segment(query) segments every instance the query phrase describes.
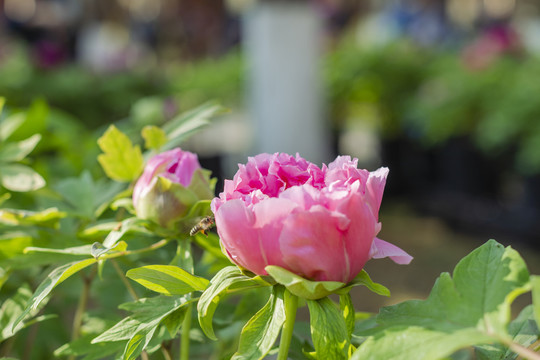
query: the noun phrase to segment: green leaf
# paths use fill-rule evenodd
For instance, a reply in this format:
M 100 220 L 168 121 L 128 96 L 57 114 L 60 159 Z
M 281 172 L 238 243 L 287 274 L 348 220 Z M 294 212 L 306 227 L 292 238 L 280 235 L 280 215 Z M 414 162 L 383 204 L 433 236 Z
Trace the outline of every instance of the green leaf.
M 148 223 L 147 221 L 133 217 L 124 220 L 116 226 L 120 228 L 114 230 L 109 233 L 103 242 L 103 246 L 110 249 L 114 248 L 119 240 L 120 241 L 128 232 L 135 232 L 149 234 L 149 231 L 143 226 Z
M 538 338 L 538 328 L 534 320 L 534 312 L 532 306 L 526 306 L 521 312 L 516 319 L 511 322 L 508 328 L 508 334 L 510 335 L 512 342 L 519 344 L 526 348 L 533 344 Z M 484 345 L 476 348 L 476 353 L 479 360 L 512 360 L 517 359 L 518 355 L 503 345 L 501 344 L 495 344 L 491 345 Z
M 91 176 L 89 171 L 85 171 L 78 177 L 72 177 L 61 180 L 54 188 L 61 195 L 63 199 L 69 206 L 70 215 L 75 215 L 87 219 L 93 219 L 95 207 L 96 195 L 102 189 L 97 189 Z
M 62 346 L 54 351 L 54 355 L 57 357 L 66 357 L 71 355 L 76 356 L 84 356 L 83 360 L 101 360 L 108 356 L 122 351 L 125 346 L 120 342 L 104 342 L 93 344 L 90 342 L 96 336 L 93 334 L 89 334 L 83 336 L 80 338 Z
M 142 128 L 141 134 L 145 142 L 145 148 L 150 149 L 157 150 L 161 148 L 167 141 L 167 136 L 165 132 L 160 128 L 152 125 L 148 125 Z
M 81 270 L 97 262 L 94 258 L 72 262 L 59 267 L 53 270 L 47 277 L 38 287 L 28 302 L 25 309 L 22 314 L 18 317 L 13 326 L 14 329 L 25 317 L 29 313 L 37 309 L 40 304 L 54 288 L 72 275 Z
M 1 147 L 0 148 L 0 161 L 5 163 L 10 162 L 15 162 L 23 160 L 37 145 L 41 139 L 41 134 L 34 134 L 34 135 L 24 140 L 17 142 L 8 143 Z
M 162 323 L 167 329 L 171 337 L 174 338 L 178 332 L 181 326 L 186 313 L 188 307 L 181 307 L 181 308 L 173 312 L 163 319 Z M 188 308 L 191 309 L 191 307 Z
M 12 133 L 12 138 L 18 140 L 25 139 L 37 133 L 42 133 L 45 131 L 49 114 L 49 107 L 44 99 L 35 99 L 32 103 L 28 109 L 22 113 L 24 116 L 24 120 L 22 124 Z
M 160 296 L 153 298 L 141 299 L 134 302 L 121 305 L 120 308 L 135 313 L 123 319 L 111 328 L 92 340 L 92 344 L 103 342 L 128 340 L 123 355 L 123 359 L 133 359 L 141 353 L 146 347 L 150 341 L 156 329 L 163 320 L 171 314 L 195 300 L 187 297 L 165 296 Z
M 353 331 L 355 328 L 355 322 L 356 320 L 355 315 L 355 311 L 350 294 L 348 293 L 344 295 L 340 295 L 340 299 L 339 303 L 341 312 L 346 324 L 347 328 L 348 338 L 350 342 Z
M 57 208 L 49 208 L 38 212 L 14 209 L 0 209 L 0 223 L 16 226 L 40 226 L 52 228 L 58 228 L 60 219 L 66 217 L 67 213 L 59 211 Z
M 4 141 L 8 139 L 25 121 L 26 117 L 24 113 L 15 113 L 0 122 L 0 141 Z
M 243 359 L 247 360 L 262 359 L 270 351 L 278 336 L 285 320 L 285 311 L 283 299 L 283 288 L 279 286 L 275 286 L 266 305 L 253 316 L 246 324 L 243 328 L 240 337 L 238 351 L 233 355 L 232 359 L 237 360 Z
M 202 128 L 210 124 L 210 118 L 220 114 L 224 113 L 226 109 L 219 105 L 212 103 L 206 103 L 190 111 L 180 115 L 174 118 L 163 126 L 163 130 L 168 134 L 168 141 L 164 148 L 165 149 L 170 149 L 177 146 L 187 138 Z
M 319 299 L 329 295 L 344 287 L 346 284 L 341 282 L 329 281 L 311 281 L 303 278 L 279 266 L 270 265 L 265 267 L 265 269 L 268 273 L 276 282 L 283 285 L 293 294 L 301 298 L 313 300 Z
M 103 136 L 98 139 L 98 145 L 104 153 L 98 156 L 98 161 L 109 178 L 118 181 L 130 182 L 138 178 L 144 166 L 144 162 L 140 148 L 133 145 L 130 139 L 113 125 L 111 125 L 104 134 Z
M 491 337 L 484 334 L 473 328 L 465 328 L 451 332 L 439 331 L 416 326 L 398 326 L 386 329 L 367 339 L 354 353 L 351 360 L 377 360 L 381 359 L 396 360 L 426 360 L 441 359 L 451 354 L 460 349 L 479 343 L 488 343 L 495 340 Z
M 540 328 L 540 276 L 534 275 L 536 276 L 531 276 L 532 292 L 533 306 L 534 310 L 534 314 L 536 322 Z
M 40 309 L 36 309 L 26 314 L 23 320 L 25 322 L 19 322 L 17 326 L 14 326 L 15 322 L 21 315 L 25 309 L 25 305 L 30 298 L 32 294 L 31 290 L 25 284 L 17 289 L 16 294 L 12 297 L 4 300 L 0 308 L 0 342 L 12 336 L 24 328 L 37 322 L 51 318 L 51 316 L 42 316 L 29 321 L 27 321 L 38 313 Z
M 390 297 L 390 291 L 384 286 L 380 284 L 373 282 L 368 274 L 364 269 L 355 277 L 355 279 L 345 287 L 335 292 L 342 294 L 350 291 L 351 287 L 362 285 L 367 287 L 371 291 L 379 295 L 386 296 Z
M 191 245 L 191 241 L 187 238 L 182 239 L 177 239 L 177 248 L 175 256 L 168 265 L 175 265 L 185 270 L 190 273 L 194 273 L 194 268 L 192 252 Z
M 45 180 L 39 174 L 29 167 L 19 164 L 2 164 L 0 167 L 0 182 L 6 189 L 17 192 L 24 192 L 37 190 L 45 186 Z
M 256 287 L 265 286 L 265 282 L 261 279 L 257 277 L 251 278 L 245 275 L 235 266 L 230 266 L 223 269 L 212 278 L 209 285 L 203 293 L 197 304 L 198 316 L 199 322 L 202 330 L 210 339 L 217 340 L 213 328 L 212 322 L 213 316 L 218 305 L 224 296 L 232 292 L 250 289 Z
M 317 359 L 348 359 L 348 355 L 350 343 L 347 326 L 344 319 L 337 306 L 327 297 L 317 300 L 308 300 L 307 303 L 309 308 L 312 340 L 317 354 Z
M 195 291 L 204 291 L 209 284 L 208 280 L 191 274 L 179 267 L 168 265 L 150 265 L 132 269 L 126 273 L 126 276 L 151 290 L 167 295 L 183 295 Z
M 90 255 L 92 246 L 88 245 L 82 245 L 82 246 L 66 248 L 59 249 L 51 248 L 31 247 L 27 247 L 23 250 L 25 254 L 32 253 L 46 253 L 59 254 L 74 255 L 78 256 L 83 255 Z
M 414 359 L 430 359 L 444 357 L 465 346 L 476 345 L 494 342 L 502 338 L 508 339 L 506 327 L 510 320 L 510 305 L 517 296 L 528 290 L 529 275 L 525 263 L 516 251 L 509 247 L 505 248 L 492 239 L 472 252 L 460 261 L 454 269 L 453 280 L 448 273 L 443 273 L 437 280 L 427 300 L 411 300 L 392 306 L 382 308 L 376 322 L 382 326 L 374 331 L 375 335 L 360 346 L 354 358 L 359 359 L 370 358 L 407 359 L 412 353 L 407 350 L 414 348 L 417 353 Z M 392 339 L 397 342 L 390 349 L 385 349 Z
M 11 198 L 11 194 L 8 192 L 5 193 L 1 195 L 0 196 L 0 206 L 6 201 Z

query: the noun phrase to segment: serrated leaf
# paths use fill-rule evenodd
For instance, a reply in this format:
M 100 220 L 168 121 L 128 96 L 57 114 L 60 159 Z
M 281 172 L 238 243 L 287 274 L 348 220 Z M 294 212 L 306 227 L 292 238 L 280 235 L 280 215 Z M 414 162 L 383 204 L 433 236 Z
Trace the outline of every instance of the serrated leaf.
M 540 327 L 540 276 L 534 275 L 536 276 L 531 276 L 532 294 L 533 305 L 534 311 L 535 320 L 539 327 Z
M 521 312 L 516 319 L 511 322 L 508 328 L 508 334 L 511 338 L 512 342 L 519 344 L 526 348 L 533 344 L 538 338 L 539 331 L 534 319 L 534 312 L 532 306 L 526 306 Z M 518 355 L 503 345 L 501 344 L 495 344 L 491 345 L 487 345 L 476 347 L 476 353 L 479 360 L 514 360 L 518 358 Z
M 145 148 L 150 149 L 157 150 L 161 148 L 167 141 L 167 136 L 165 132 L 160 128 L 156 126 L 152 125 L 148 125 L 143 127 L 141 134 L 145 142 Z
M 283 299 L 283 288 L 279 286 L 275 286 L 266 305 L 253 316 L 246 324 L 243 328 L 240 337 L 238 350 L 231 359 L 236 360 L 248 360 L 263 359 L 271 349 L 279 334 L 285 320 L 285 311 Z
M 200 129 L 210 124 L 210 118 L 223 113 L 227 110 L 219 105 L 212 103 L 206 103 L 190 111 L 180 115 L 174 118 L 163 126 L 163 129 L 168 136 L 168 142 L 165 144 L 164 149 L 170 149 L 176 147 L 183 141 Z
M 140 148 L 133 145 L 130 139 L 113 125 L 111 125 L 104 134 L 103 136 L 98 139 L 99 148 L 105 153 L 98 156 L 98 161 L 108 177 L 114 180 L 128 182 L 135 180 L 139 176 L 143 169 L 144 161 Z
M 179 267 L 168 265 L 150 265 L 129 270 L 126 274 L 126 276 L 151 290 L 167 295 L 184 295 L 194 291 L 202 291 L 208 286 L 209 282 L 207 279 L 193 275 Z
M 21 315 L 17 319 L 13 325 L 13 329 L 32 311 L 36 310 L 40 304 L 49 294 L 54 288 L 72 275 L 81 270 L 95 263 L 96 259 L 87 259 L 85 260 L 72 262 L 59 267 L 53 270 L 47 277 L 38 287 L 30 299 L 29 299 L 25 309 Z
M 33 191 L 44 187 L 46 183 L 42 176 L 29 167 L 21 164 L 2 164 L 0 167 L 0 182 L 6 189 L 17 192 L 22 192 Z
M 217 340 L 213 328 L 212 322 L 213 316 L 218 305 L 224 296 L 231 292 L 236 291 L 245 290 L 257 287 L 264 286 L 264 282 L 256 278 L 251 278 L 245 275 L 235 266 L 229 266 L 218 272 L 212 279 L 209 285 L 203 293 L 200 298 L 197 305 L 199 323 L 203 331 L 210 339 Z
M 40 226 L 52 228 L 59 228 L 59 221 L 63 218 L 67 216 L 67 213 L 60 211 L 56 208 L 49 208 L 41 211 L 31 211 L 15 209 L 0 209 L 0 223 L 16 226 Z
M 37 145 L 41 139 L 41 134 L 34 134 L 34 135 L 24 140 L 18 142 L 14 142 L 8 143 L 0 147 L 0 161 L 5 163 L 10 162 L 15 162 L 23 160 Z
M 301 277 L 279 266 L 270 265 L 265 267 L 265 269 L 272 278 L 278 283 L 283 285 L 293 294 L 301 298 L 313 300 L 319 299 L 329 295 L 344 287 L 346 284 L 341 282 L 331 281 L 312 281 Z
M 348 355 L 350 344 L 347 327 L 344 319 L 337 306 L 327 297 L 317 300 L 307 300 L 310 315 L 311 335 L 318 359 L 348 359 Z
M 437 280 L 427 300 L 411 300 L 392 306 L 382 308 L 376 320 L 382 326 L 374 331 L 374 337 L 370 338 L 359 347 L 354 359 L 375 358 L 386 358 L 407 359 L 408 351 L 411 346 L 416 347 L 415 359 L 430 359 L 444 357 L 465 346 L 485 344 L 494 342 L 501 338 L 508 338 L 506 327 L 510 319 L 510 306 L 516 296 L 527 291 L 529 276 L 525 263 L 516 251 L 509 247 L 505 248 L 492 239 L 472 252 L 460 261 L 455 268 L 453 278 L 447 273 L 443 273 Z M 384 348 L 389 342 L 390 338 L 396 341 L 391 351 Z M 423 338 L 416 339 L 415 335 Z

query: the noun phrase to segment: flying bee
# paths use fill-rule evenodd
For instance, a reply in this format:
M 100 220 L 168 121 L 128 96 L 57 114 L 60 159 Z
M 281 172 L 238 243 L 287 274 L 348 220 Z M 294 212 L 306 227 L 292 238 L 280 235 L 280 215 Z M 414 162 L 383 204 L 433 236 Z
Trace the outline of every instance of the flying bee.
M 207 236 L 207 232 L 215 223 L 215 221 L 213 217 L 209 216 L 205 216 L 202 220 L 190 230 L 190 236 L 193 236 L 200 232 Z

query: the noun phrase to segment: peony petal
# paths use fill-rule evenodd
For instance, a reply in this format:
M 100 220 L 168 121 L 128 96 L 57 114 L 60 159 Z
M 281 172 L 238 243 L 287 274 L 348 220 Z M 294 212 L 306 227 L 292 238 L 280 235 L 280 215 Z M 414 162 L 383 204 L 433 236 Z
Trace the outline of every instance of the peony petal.
M 266 266 L 262 255 L 260 249 L 257 232 L 254 229 L 255 217 L 252 211 L 246 207 L 243 201 L 238 199 L 234 199 L 225 202 L 220 206 L 215 215 L 217 230 L 223 247 L 227 250 L 228 254 L 232 261 L 239 265 L 256 273 L 261 275 L 265 273 L 264 267 Z
M 367 181 L 366 190 L 366 202 L 371 206 L 372 210 L 378 220 L 378 215 L 382 199 L 387 177 L 389 172 L 389 169 L 385 167 L 382 167 L 377 170 L 370 173 Z
M 308 211 L 303 211 L 291 214 L 283 224 L 283 230 L 279 239 L 280 247 L 288 270 L 308 279 L 318 281 L 334 281 L 347 282 L 349 278 L 349 260 L 345 251 L 343 231 L 338 229 L 344 222 L 341 216 L 320 206 L 314 206 Z
M 406 253 L 405 251 L 394 245 L 375 237 L 372 244 L 370 253 L 370 257 L 376 259 L 388 257 L 398 264 L 408 264 L 412 261 L 413 257 Z

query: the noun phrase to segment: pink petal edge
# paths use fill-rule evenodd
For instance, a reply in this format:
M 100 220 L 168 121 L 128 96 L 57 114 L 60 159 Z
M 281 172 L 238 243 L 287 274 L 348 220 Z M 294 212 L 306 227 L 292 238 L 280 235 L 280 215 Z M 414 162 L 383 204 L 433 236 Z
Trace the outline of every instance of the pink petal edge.
M 403 250 L 396 246 L 392 244 L 375 237 L 371 247 L 370 254 L 370 258 L 378 259 L 388 257 L 394 261 L 395 263 L 404 265 L 408 264 L 412 261 L 413 257 L 408 254 Z

